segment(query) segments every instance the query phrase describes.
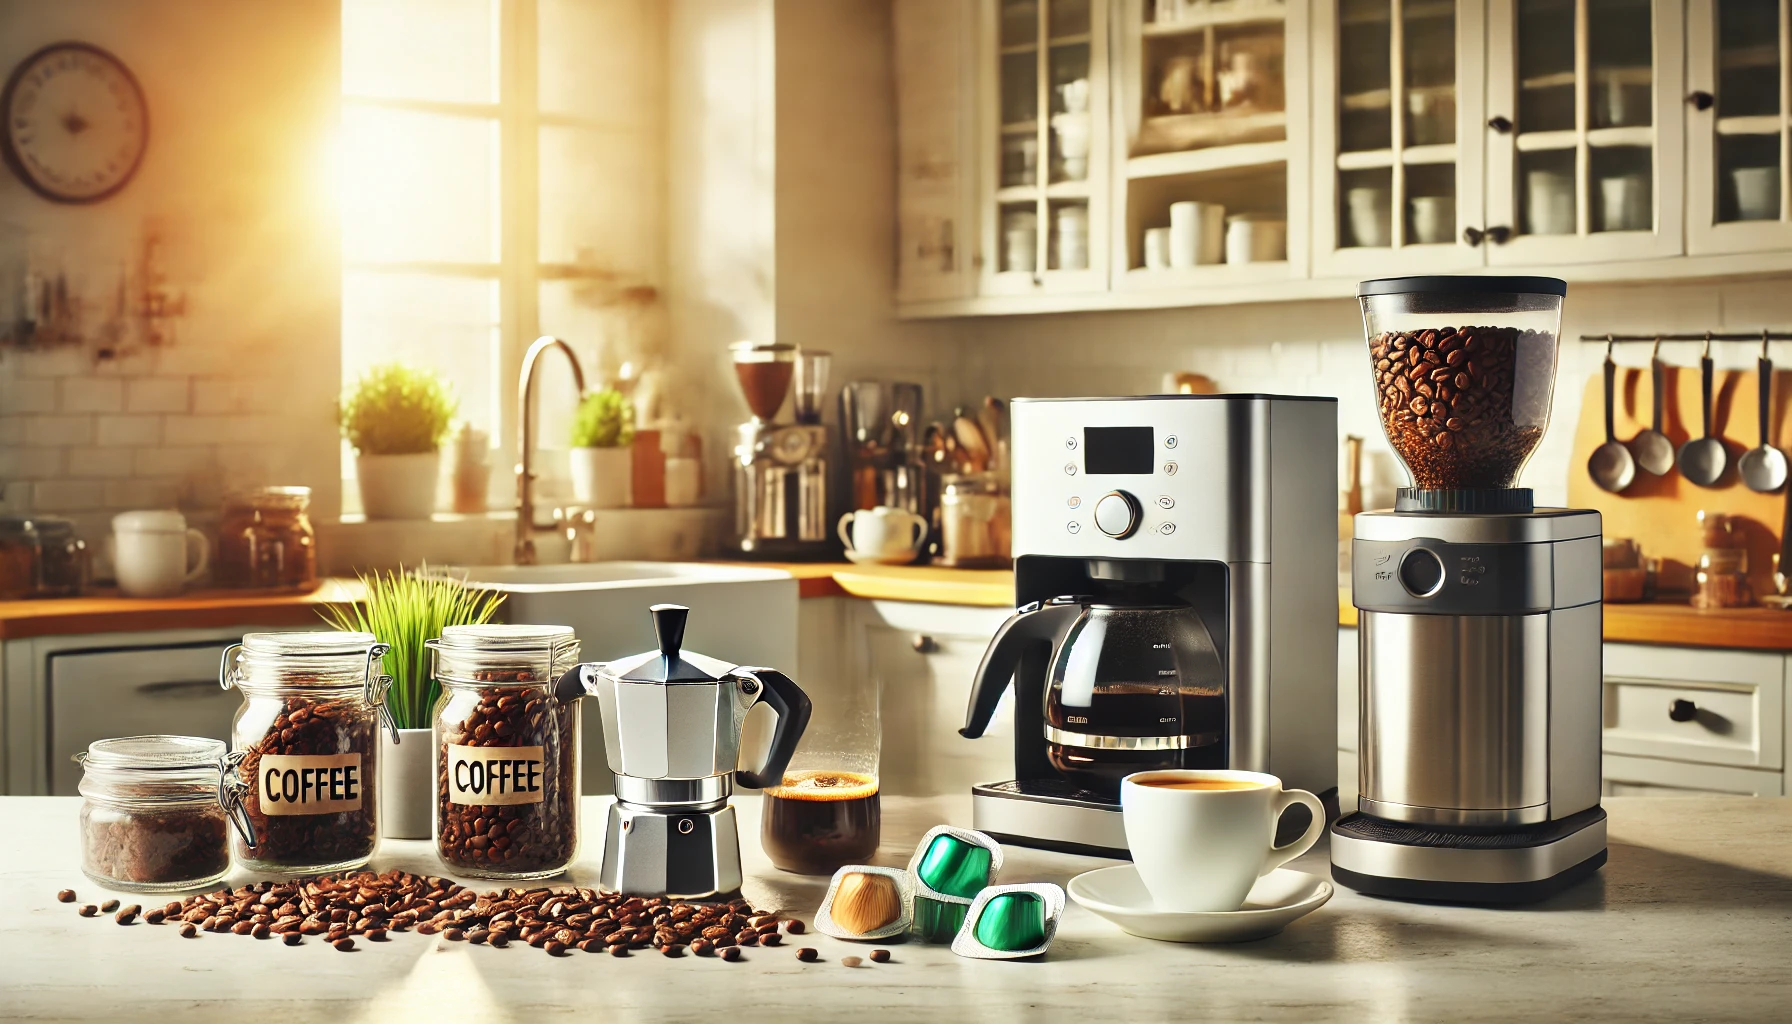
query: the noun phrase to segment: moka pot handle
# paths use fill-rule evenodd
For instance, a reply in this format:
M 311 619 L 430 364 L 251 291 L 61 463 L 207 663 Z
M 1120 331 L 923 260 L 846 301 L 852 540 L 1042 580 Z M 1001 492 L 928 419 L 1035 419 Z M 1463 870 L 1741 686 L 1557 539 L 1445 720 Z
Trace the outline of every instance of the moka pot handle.
M 787 767 L 811 718 L 813 702 L 790 677 L 774 669 L 737 667 L 727 675 L 737 680 L 745 693 L 769 704 L 776 713 L 777 721 L 764 765 L 758 771 L 736 770 L 735 781 L 740 787 L 758 789 L 781 784 Z

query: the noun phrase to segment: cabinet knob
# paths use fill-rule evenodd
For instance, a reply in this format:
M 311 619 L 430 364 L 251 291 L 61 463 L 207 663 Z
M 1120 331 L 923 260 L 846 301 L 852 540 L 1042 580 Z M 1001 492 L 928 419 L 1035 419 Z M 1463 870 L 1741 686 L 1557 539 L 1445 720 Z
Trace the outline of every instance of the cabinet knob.
M 1497 226 L 1486 229 L 1486 238 L 1494 244 L 1503 245 L 1510 241 L 1513 233 L 1511 228 L 1507 226 Z
M 917 633 L 912 637 L 911 646 L 917 653 L 928 654 L 937 652 L 940 648 L 937 642 L 932 636 Z
M 1462 239 L 1465 244 L 1472 247 L 1480 246 L 1486 234 L 1481 229 L 1471 226 L 1464 228 Z
M 1693 720 L 1697 716 L 1698 708 L 1694 702 L 1683 698 L 1676 698 L 1671 703 L 1669 710 L 1669 716 L 1672 721 L 1679 722 L 1685 722 Z
M 1488 127 L 1500 134 L 1505 134 L 1512 131 L 1514 124 L 1511 120 L 1503 116 L 1496 115 L 1487 122 Z
M 1712 108 L 1716 102 L 1713 93 L 1701 90 L 1689 93 L 1687 100 L 1694 108 L 1700 111 L 1706 111 Z

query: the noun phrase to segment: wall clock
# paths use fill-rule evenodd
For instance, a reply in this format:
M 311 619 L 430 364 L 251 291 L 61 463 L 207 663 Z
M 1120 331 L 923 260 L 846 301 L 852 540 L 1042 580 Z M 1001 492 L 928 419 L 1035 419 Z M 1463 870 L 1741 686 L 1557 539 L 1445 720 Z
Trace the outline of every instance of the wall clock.
M 0 112 L 5 118 L 5 130 L 0 135 L 0 149 L 8 166 L 35 192 L 58 203 L 91 203 L 112 195 L 128 182 L 141 162 L 147 143 L 147 108 L 142 89 L 130 71 L 111 53 L 87 43 L 61 42 L 44 47 L 26 58 L 11 74 L 0 97 Z

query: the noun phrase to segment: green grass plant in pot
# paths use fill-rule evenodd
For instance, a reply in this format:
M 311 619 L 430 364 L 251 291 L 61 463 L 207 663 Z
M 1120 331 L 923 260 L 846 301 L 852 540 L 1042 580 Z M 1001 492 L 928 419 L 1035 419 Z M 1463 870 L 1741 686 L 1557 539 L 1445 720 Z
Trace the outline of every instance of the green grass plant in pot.
M 368 519 L 428 519 L 434 510 L 441 447 L 459 405 L 445 381 L 434 371 L 393 363 L 372 368 L 345 394 L 339 411 L 342 434 L 357 453 L 356 470 L 363 510 Z
M 620 391 L 603 389 L 587 394 L 581 401 L 574 420 L 569 461 L 575 497 L 580 504 L 592 508 L 622 508 L 632 505 L 632 447 L 635 431 L 635 412 L 632 404 Z
M 396 747 L 382 730 L 383 745 L 378 764 L 381 833 L 388 838 L 429 838 L 432 832 L 434 768 L 432 720 L 440 689 L 432 674 L 426 642 L 441 635 L 444 626 L 488 623 L 505 598 L 499 593 L 474 589 L 451 577 L 430 574 L 426 569 L 421 572 L 399 571 L 360 577 L 367 594 L 360 604 L 327 607 L 321 614 L 338 630 L 367 632 L 391 646 L 382 666 L 393 679 L 387 702 L 401 736 Z

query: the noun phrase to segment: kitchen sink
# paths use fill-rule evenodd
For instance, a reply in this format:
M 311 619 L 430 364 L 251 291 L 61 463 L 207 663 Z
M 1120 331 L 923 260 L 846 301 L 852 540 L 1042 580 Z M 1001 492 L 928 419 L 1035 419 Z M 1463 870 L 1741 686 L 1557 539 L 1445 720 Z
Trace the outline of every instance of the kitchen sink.
M 576 631 L 583 661 L 608 661 L 657 647 L 648 608 L 661 602 L 690 607 L 684 647 L 733 664 L 775 667 L 797 678 L 798 581 L 782 570 L 683 562 L 615 561 L 528 566 L 501 565 L 453 567 L 442 570 L 478 588 L 502 592 L 506 597 L 497 619 L 515 623 L 568 625 Z M 595 700 L 583 701 L 582 781 L 585 793 L 608 793 L 611 789 Z M 743 739 L 743 761 L 757 758 L 761 741 L 769 735 L 769 712 L 755 708 Z

